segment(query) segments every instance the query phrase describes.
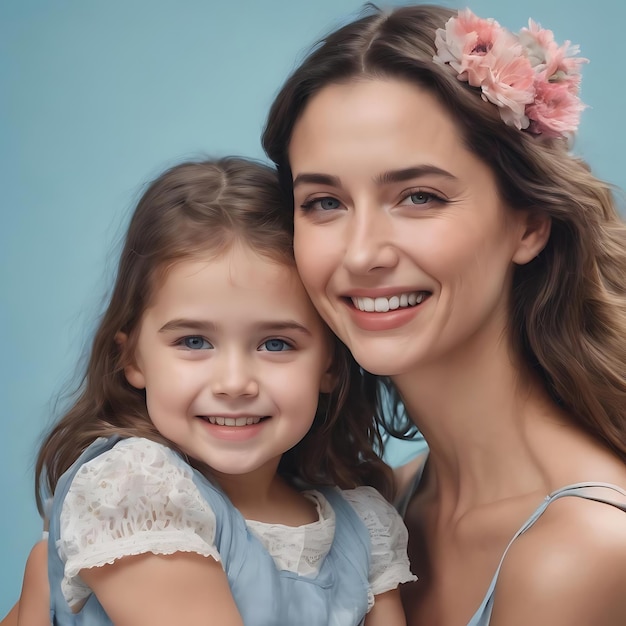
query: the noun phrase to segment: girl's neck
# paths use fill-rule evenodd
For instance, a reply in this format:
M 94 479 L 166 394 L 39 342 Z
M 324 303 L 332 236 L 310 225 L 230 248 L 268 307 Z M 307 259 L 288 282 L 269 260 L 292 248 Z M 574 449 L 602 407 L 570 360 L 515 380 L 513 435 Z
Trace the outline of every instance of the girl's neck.
M 281 476 L 277 472 L 277 463 L 270 467 L 266 466 L 248 474 L 230 475 L 213 473 L 214 478 L 232 503 L 239 511 L 245 519 L 255 520 L 260 522 L 290 526 L 299 526 L 316 521 L 318 517 L 315 505 L 294 488 Z

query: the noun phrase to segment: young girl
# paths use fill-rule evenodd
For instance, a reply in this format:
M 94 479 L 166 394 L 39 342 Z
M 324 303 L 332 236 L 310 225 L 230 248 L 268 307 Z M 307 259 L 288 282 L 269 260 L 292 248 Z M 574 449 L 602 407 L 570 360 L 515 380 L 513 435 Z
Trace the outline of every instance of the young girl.
M 624 626 L 626 613 L 626 228 L 615 207 L 610 186 L 594 177 L 587 165 L 569 151 L 583 105 L 578 97 L 582 64 L 575 46 L 557 44 L 551 32 L 532 22 L 515 35 L 493 20 L 428 4 L 369 12 L 325 37 L 287 80 L 271 108 L 263 143 L 293 201 L 294 249 L 299 273 L 318 311 L 367 371 L 389 377 L 406 407 L 406 433 L 419 428 L 429 445 L 427 463 L 415 464 L 402 506 L 409 533 L 409 557 L 419 580 L 402 588 L 409 625 L 469 626 Z
M 112 297 L 96 334 L 83 387 L 75 404 L 45 439 L 37 462 L 37 476 L 54 495 L 51 512 L 48 563 L 53 624 L 152 624 L 338 625 L 366 624 L 404 624 L 397 585 L 412 579 L 406 555 L 406 532 L 398 515 L 371 485 L 389 493 L 389 472 L 376 455 L 377 425 L 364 375 L 318 317 L 299 280 L 292 258 L 291 233 L 280 209 L 281 196 L 273 170 L 259 164 L 234 158 L 178 165 L 155 180 L 142 197 L 131 220 Z

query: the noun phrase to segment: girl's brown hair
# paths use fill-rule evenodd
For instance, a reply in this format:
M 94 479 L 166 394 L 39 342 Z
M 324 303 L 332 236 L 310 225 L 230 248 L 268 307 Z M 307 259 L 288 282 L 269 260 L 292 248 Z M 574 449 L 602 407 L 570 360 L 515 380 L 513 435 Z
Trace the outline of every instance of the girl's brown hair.
M 540 211 L 551 219 L 550 241 L 537 259 L 515 270 L 510 325 L 528 363 L 538 372 L 555 401 L 562 405 L 576 423 L 626 460 L 626 229 L 615 208 L 611 188 L 591 174 L 585 162 L 571 155 L 565 139 L 551 139 L 519 131 L 502 123 L 497 107 L 481 99 L 479 91 L 458 80 L 453 69 L 434 63 L 435 33 L 455 12 L 436 6 L 423 5 L 402 7 L 383 13 L 371 5 L 366 15 L 337 30 L 321 41 L 288 79 L 272 105 L 263 137 L 264 150 L 277 166 L 282 188 L 292 198 L 292 181 L 288 153 L 293 128 L 311 98 L 327 85 L 365 79 L 400 79 L 430 91 L 453 118 L 467 147 L 493 170 L 502 199 L 513 209 Z M 388 426 L 395 435 L 410 435 L 413 425 L 397 413 Z
M 60 477 L 88 445 L 100 436 L 144 437 L 175 447 L 156 430 L 147 413 L 144 391 L 132 387 L 125 378 L 123 366 L 132 355 L 141 318 L 163 274 L 173 263 L 196 255 L 219 254 L 237 241 L 280 263 L 293 264 L 291 221 L 282 207 L 284 200 L 273 169 L 259 163 L 233 157 L 220 160 L 184 163 L 171 168 L 151 183 L 140 200 L 130 221 L 111 298 L 95 335 L 85 375 L 73 406 L 52 429 L 43 442 L 36 464 L 37 500 L 41 511 L 41 491 L 53 493 Z M 373 391 L 365 386 L 363 373 L 339 340 L 333 339 L 336 386 L 331 394 L 322 394 L 312 428 L 304 439 L 283 457 L 279 471 L 291 478 L 298 478 L 312 484 L 335 484 L 345 489 L 368 483 L 390 496 L 391 488 L 390 471 L 374 452 L 381 446 Z M 123 350 L 116 341 L 116 334 L 124 332 L 128 338 Z

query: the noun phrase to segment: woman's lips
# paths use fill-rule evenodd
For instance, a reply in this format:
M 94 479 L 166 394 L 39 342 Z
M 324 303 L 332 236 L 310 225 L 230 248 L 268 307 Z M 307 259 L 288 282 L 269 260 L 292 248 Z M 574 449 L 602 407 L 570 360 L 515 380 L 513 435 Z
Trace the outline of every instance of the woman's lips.
M 383 313 L 401 308 L 413 307 L 421 303 L 430 294 L 425 291 L 413 291 L 401 293 L 387 297 L 383 296 L 372 297 L 362 296 L 351 297 L 353 305 L 359 310 L 365 312 L 374 312 Z
M 384 331 L 399 328 L 411 321 L 417 315 L 432 294 L 426 291 L 401 292 L 391 296 L 378 296 L 374 297 L 364 296 L 355 296 L 343 298 L 353 321 L 360 329 L 368 331 Z

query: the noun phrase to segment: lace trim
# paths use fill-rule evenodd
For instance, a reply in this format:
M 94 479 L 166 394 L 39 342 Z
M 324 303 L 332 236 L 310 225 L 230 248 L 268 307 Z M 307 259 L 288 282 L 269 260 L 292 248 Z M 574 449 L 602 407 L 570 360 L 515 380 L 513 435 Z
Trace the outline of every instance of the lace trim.
M 383 497 L 379 492 L 370 487 L 361 487 L 341 492 L 353 507 L 366 526 L 370 534 L 372 544 L 369 577 L 371 591 L 373 595 L 378 595 L 396 588 L 402 583 L 418 580 L 411 572 L 407 552 L 408 532 L 399 514 Z
M 111 563 L 125 555 L 133 555 L 145 553 L 168 554 L 178 551 L 191 551 L 220 560 L 214 544 L 215 532 L 215 514 L 200 495 L 192 479 L 192 470 L 169 449 L 149 440 L 132 438 L 122 441 L 110 450 L 82 466 L 74 477 L 63 505 L 60 517 L 60 539 L 57 545 L 61 557 L 66 563 L 62 588 L 69 605 L 85 598 L 91 591 L 78 577 L 79 570 Z
M 71 608 L 79 607 L 89 596 L 92 592 L 90 587 L 81 579 L 79 572 L 83 569 L 89 569 L 113 563 L 121 558 L 149 553 L 161 555 L 170 555 L 179 552 L 193 552 L 220 561 L 220 556 L 216 548 L 208 545 L 192 533 L 180 533 L 149 531 L 116 541 L 114 545 L 109 544 L 102 548 L 96 545 L 92 551 L 86 551 L 80 554 L 80 558 L 71 558 L 66 562 L 64 577 L 61 583 L 61 588 L 63 595 Z
M 321 493 L 314 491 L 308 491 L 303 494 L 314 502 L 318 515 L 318 521 L 297 527 L 265 523 L 254 520 L 245 520 L 249 530 L 256 536 L 271 555 L 279 569 L 296 573 L 303 576 L 315 576 L 319 571 L 321 564 L 331 548 L 335 530 L 335 513 Z

